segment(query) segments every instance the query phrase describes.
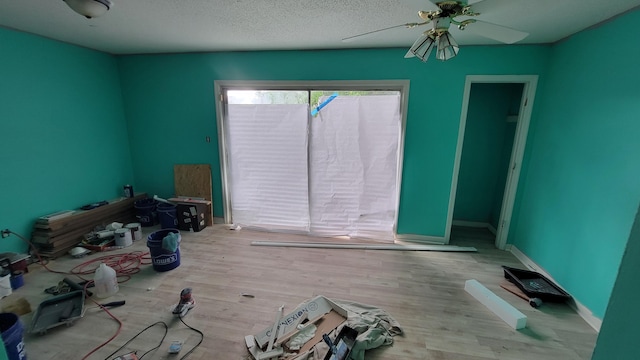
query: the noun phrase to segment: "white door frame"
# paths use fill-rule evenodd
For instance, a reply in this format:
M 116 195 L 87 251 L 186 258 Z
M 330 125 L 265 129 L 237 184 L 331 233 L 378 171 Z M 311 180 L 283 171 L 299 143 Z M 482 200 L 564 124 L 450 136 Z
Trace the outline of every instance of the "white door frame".
M 224 96 L 227 90 L 305 90 L 309 91 L 322 90 L 334 91 L 339 90 L 367 90 L 371 91 L 380 90 L 390 90 L 399 91 L 401 95 L 400 103 L 401 119 L 401 126 L 398 145 L 398 160 L 396 196 L 396 212 L 394 221 L 393 234 L 397 234 L 397 229 L 402 179 L 402 171 L 405 133 L 410 84 L 410 80 L 342 80 L 320 81 L 275 81 L 268 80 L 264 81 L 256 80 L 215 80 L 214 84 L 219 152 L 221 172 L 222 193 L 225 224 L 233 224 L 233 219 L 231 209 L 231 199 L 229 186 L 228 155 L 225 137 L 226 100 Z
M 507 176 L 499 221 L 495 241 L 495 246 L 500 249 L 505 249 L 508 236 L 521 168 L 521 164 L 524 153 L 538 79 L 538 75 L 467 75 L 465 84 L 462 107 L 454 166 L 445 234 L 445 243 L 449 243 L 450 240 L 456 194 L 467 116 L 471 87 L 472 83 L 523 83 L 523 89 L 515 135 L 510 161 L 510 170 Z

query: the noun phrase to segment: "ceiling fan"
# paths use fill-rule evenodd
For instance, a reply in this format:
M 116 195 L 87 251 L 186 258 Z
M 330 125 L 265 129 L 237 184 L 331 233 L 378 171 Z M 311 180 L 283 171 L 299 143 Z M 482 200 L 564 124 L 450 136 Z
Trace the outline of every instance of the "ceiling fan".
M 406 54 L 405 58 L 417 57 L 425 63 L 436 46 L 436 58 L 443 61 L 449 60 L 458 54 L 459 46 L 448 30 L 452 24 L 463 30 L 471 31 L 481 36 L 509 44 L 520 41 L 526 37 L 528 33 L 476 19 L 475 17 L 487 12 L 494 8 L 506 3 L 506 0 L 483 0 L 469 5 L 467 0 L 428 0 L 427 4 L 428 10 L 418 11 L 418 16 L 424 21 L 397 25 L 380 29 L 341 39 L 346 42 L 365 36 L 399 27 L 413 28 L 430 24 L 431 28 L 427 30 L 415 41 Z
M 112 0 L 62 0 L 72 9 L 76 12 L 90 19 L 101 15 L 107 12 L 113 5 Z

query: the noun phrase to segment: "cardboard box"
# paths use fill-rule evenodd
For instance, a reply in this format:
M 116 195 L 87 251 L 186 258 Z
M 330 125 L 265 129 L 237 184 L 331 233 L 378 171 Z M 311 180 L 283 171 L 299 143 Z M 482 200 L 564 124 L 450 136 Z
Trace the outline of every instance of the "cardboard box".
M 188 203 L 179 203 L 177 206 L 177 210 L 178 226 L 179 230 L 195 232 L 199 232 L 207 226 L 205 216 L 207 208 L 206 204 Z
M 282 316 L 276 332 L 278 335 L 276 339 L 278 343 L 294 334 L 298 331 L 297 325 L 301 323 L 303 319 L 312 322 L 316 322 L 319 330 L 316 337 L 305 344 L 308 349 L 322 340 L 322 331 L 328 332 L 334 329 L 345 321 L 348 315 L 346 310 L 333 302 L 324 296 L 318 296 L 300 305 L 294 311 Z M 273 326 L 268 327 L 254 336 L 257 344 L 261 348 L 268 344 Z M 303 348 L 300 353 L 307 349 Z

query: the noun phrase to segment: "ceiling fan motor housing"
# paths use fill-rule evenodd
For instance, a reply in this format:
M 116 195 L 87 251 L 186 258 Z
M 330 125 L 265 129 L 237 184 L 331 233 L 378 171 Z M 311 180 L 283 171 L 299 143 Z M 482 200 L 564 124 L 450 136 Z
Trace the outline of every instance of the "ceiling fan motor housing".
M 463 9 L 468 5 L 455 1 L 443 1 L 436 4 L 441 10 L 441 17 L 459 16 L 463 13 Z

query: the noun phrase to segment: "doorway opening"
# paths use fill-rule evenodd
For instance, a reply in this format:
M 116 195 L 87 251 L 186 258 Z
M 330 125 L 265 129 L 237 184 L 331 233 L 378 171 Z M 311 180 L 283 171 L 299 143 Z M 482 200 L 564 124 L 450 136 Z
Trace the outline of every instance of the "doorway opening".
M 495 236 L 495 246 L 503 250 L 506 244 L 520 172 L 521 163 L 524 152 L 537 80 L 537 76 L 468 76 L 466 81 L 450 202 L 446 236 L 446 242 L 450 240 L 452 226 L 458 226 L 488 228 Z

